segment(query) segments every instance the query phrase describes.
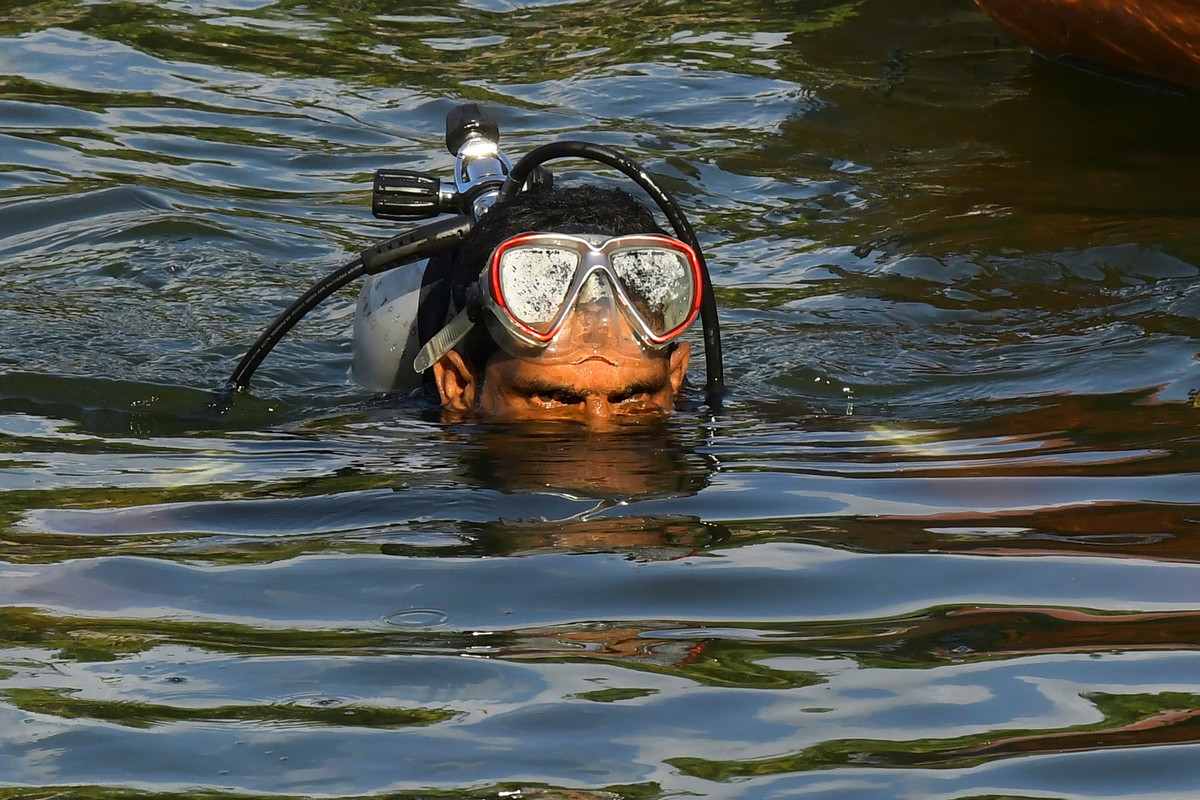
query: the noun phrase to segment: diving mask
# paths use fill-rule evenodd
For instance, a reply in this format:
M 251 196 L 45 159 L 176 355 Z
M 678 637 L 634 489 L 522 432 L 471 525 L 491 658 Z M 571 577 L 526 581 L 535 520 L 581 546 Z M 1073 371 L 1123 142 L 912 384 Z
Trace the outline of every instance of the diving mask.
M 679 336 L 696 319 L 701 303 L 701 268 L 695 250 L 682 241 L 656 233 L 609 237 L 527 232 L 504 241 L 494 251 L 474 290 L 488 313 L 488 326 L 497 342 L 511 354 L 523 357 L 553 358 L 558 354 L 577 354 L 583 342 L 596 349 L 614 344 L 630 346 L 628 331 L 643 349 L 657 350 Z M 476 322 L 463 310 L 419 352 L 414 367 L 420 373 L 460 342 Z

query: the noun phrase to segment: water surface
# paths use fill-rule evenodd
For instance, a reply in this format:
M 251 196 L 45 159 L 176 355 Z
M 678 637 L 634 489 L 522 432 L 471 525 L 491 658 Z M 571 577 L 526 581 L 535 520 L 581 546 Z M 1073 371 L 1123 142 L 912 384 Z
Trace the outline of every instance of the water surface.
M 1196 99 L 1071 71 L 1032 56 L 965 0 L 646 2 L 127 2 L 0 3 L 0 662 L 0 797 L 184 797 L 933 798 L 1180 798 L 1200 786 L 1200 416 L 1190 399 L 1200 387 L 1200 163 Z M 670 423 L 620 436 L 443 425 L 421 401 L 371 398 L 348 380 L 352 289 L 321 306 L 272 354 L 228 416 L 214 421 L 202 409 L 264 326 L 313 282 L 398 227 L 369 216 L 370 175 L 385 165 L 447 173 L 443 118 L 464 99 L 491 107 L 512 156 L 559 138 L 585 138 L 627 150 L 679 194 L 706 246 L 721 307 L 731 396 L 722 414 L 704 408 L 698 388 Z M 582 163 L 563 162 L 559 182 L 593 178 Z

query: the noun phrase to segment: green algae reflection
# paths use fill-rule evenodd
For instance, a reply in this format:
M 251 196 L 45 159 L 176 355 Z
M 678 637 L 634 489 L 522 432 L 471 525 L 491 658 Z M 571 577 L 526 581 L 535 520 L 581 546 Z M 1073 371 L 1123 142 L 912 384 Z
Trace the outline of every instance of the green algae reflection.
M 1091 752 L 1135 746 L 1193 744 L 1200 741 L 1200 695 L 1176 692 L 1156 694 L 1116 695 L 1098 693 L 1087 695 L 1104 717 L 1100 722 L 1058 730 L 1013 730 L 987 731 L 965 737 L 903 741 L 849 739 L 828 741 L 787 756 L 754 761 L 724 761 L 685 757 L 666 759 L 668 763 L 688 775 L 717 782 L 852 766 L 886 768 L 969 768 L 1000 759 L 1046 753 Z
M 397 13 L 397 4 L 381 0 L 347 3 L 330 0 L 284 0 L 231 14 L 227 10 L 127 2 L 68 3 L 55 0 L 25 4 L 0 18 L 0 36 L 17 36 L 56 27 L 116 42 L 164 61 L 217 65 L 242 71 L 297 78 L 336 78 L 363 86 L 389 86 L 432 90 L 441 95 L 450 84 L 480 100 L 487 91 L 462 85 L 483 75 L 503 75 L 516 82 L 567 80 L 588 69 L 607 70 L 619 64 L 719 62 L 723 67 L 733 57 L 744 74 L 772 74 L 776 67 L 763 59 L 757 38 L 768 27 L 781 39 L 835 27 L 857 13 L 864 0 L 829 0 L 778 9 L 773 3 L 749 4 L 724 0 L 702 4 L 680 4 L 664 0 L 626 0 L 614 3 L 570 3 L 492 12 L 449 1 L 423 5 L 418 13 Z M 784 59 L 801 58 L 795 51 L 783 48 L 771 55 Z
M 204 708 L 189 708 L 137 702 L 96 700 L 75 696 L 75 690 L 25 688 L 4 690 L 0 695 L 12 705 L 24 711 L 67 719 L 90 719 L 137 728 L 145 728 L 176 722 L 247 722 L 306 727 L 332 727 L 393 728 L 423 726 L 446 721 L 456 716 L 456 712 L 439 709 L 394 709 L 353 705 L 306 706 L 289 703 L 253 705 L 228 705 Z

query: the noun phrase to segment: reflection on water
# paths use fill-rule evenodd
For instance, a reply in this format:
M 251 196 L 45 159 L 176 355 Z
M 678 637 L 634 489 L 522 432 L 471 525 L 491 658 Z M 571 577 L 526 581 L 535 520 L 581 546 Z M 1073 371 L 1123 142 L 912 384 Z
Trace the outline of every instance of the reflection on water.
M 1200 241 L 1195 237 L 1198 104 L 1044 64 L 962 0 L 678 3 L 465 0 L 421 5 L 205 0 L 151 4 L 100 1 L 0 8 L 0 784 L 0 796 L 531 798 L 1179 798 L 1194 794 L 1198 748 L 1200 441 L 1197 425 Z M 715 275 L 733 394 L 723 415 L 707 414 L 697 395 L 669 422 L 602 436 L 562 427 L 443 426 L 420 400 L 364 397 L 347 379 L 352 292 L 330 300 L 286 339 L 224 419 L 204 415 L 209 395 L 269 320 L 320 277 L 396 227 L 369 218 L 369 175 L 382 166 L 444 171 L 443 117 L 462 98 L 491 104 L 511 155 L 558 138 L 591 138 L 642 158 L 693 213 Z M 581 179 L 582 165 L 564 162 L 559 181 Z

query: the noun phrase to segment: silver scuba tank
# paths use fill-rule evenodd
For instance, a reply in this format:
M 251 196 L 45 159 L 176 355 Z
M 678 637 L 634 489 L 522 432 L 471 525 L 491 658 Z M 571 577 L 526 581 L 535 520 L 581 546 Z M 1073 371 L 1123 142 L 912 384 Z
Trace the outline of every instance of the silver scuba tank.
M 365 389 L 375 392 L 407 392 L 420 385 L 422 376 L 414 371 L 413 362 L 421 346 L 418 333 L 418 314 L 423 275 L 428 262 L 422 261 L 367 277 L 359 296 L 353 328 L 353 354 L 351 368 L 352 378 Z

